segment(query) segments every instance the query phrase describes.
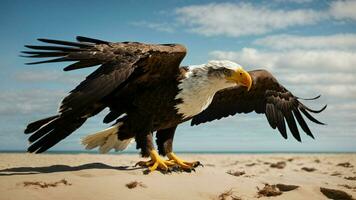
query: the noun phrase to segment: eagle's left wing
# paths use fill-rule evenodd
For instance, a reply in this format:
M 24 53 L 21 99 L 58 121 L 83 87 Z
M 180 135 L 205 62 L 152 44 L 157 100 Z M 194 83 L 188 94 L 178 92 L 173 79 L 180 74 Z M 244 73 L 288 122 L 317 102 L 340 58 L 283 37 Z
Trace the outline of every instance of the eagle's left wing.
M 309 112 L 318 113 L 322 112 L 326 108 L 326 104 L 321 110 L 313 110 L 307 107 L 298 100 L 299 98 L 295 96 L 281 85 L 268 71 L 262 70 L 249 71 L 249 73 L 253 81 L 250 91 L 247 91 L 246 87 L 238 86 L 222 90 L 216 93 L 211 104 L 209 105 L 207 109 L 194 117 L 191 122 L 191 125 L 196 125 L 225 117 L 239 113 L 248 113 L 254 111 L 257 113 L 264 113 L 270 125 L 273 129 L 277 128 L 283 137 L 287 139 L 285 120 L 287 123 L 290 131 L 296 140 L 301 141 L 301 140 L 295 119 L 306 134 L 313 138 L 314 137 L 303 117 L 302 114 L 310 120 L 318 124 L 324 124 L 309 114 Z M 320 96 L 317 97 L 310 100 L 316 99 Z

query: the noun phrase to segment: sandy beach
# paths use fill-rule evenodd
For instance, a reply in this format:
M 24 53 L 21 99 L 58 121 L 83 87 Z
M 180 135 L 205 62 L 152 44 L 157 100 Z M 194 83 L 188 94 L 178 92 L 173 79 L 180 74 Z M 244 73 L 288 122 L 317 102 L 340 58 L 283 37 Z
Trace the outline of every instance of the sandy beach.
M 338 195 L 343 199 L 351 199 L 356 197 L 356 154 L 215 154 L 184 154 L 179 156 L 187 160 L 200 160 L 205 167 L 198 167 L 195 172 L 190 173 L 184 172 L 173 172 L 166 174 L 156 171 L 149 174 L 144 174 L 145 169 L 133 167 L 136 162 L 142 159 L 137 155 L 113 155 L 79 154 L 68 155 L 64 154 L 49 154 L 37 155 L 21 153 L 1 153 L 0 158 L 0 200 L 25 199 L 29 200 L 34 199 L 91 199 L 95 200 L 124 199 L 277 199 L 328 199 L 327 196 L 335 199 Z

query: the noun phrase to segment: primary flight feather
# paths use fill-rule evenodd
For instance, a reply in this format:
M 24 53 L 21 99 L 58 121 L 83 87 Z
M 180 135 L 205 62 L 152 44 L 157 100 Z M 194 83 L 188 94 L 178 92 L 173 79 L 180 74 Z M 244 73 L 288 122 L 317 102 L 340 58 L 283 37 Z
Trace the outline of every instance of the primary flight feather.
M 183 122 L 191 120 L 191 126 L 219 119 L 240 113 L 256 112 L 265 114 L 268 122 L 273 129 L 277 129 L 283 137 L 287 138 L 287 126 L 296 140 L 301 141 L 297 123 L 307 135 L 314 138 L 306 122 L 304 117 L 318 124 L 322 124 L 309 113 L 318 113 L 324 110 L 326 106 L 319 110 L 313 110 L 301 103 L 299 98 L 295 96 L 285 88 L 266 70 L 256 70 L 247 72 L 239 64 L 229 61 L 210 61 L 206 64 L 184 67 L 180 67 L 181 62 L 186 54 L 186 48 L 178 44 L 146 44 L 134 42 L 122 42 L 114 43 L 101 40 L 78 36 L 76 42 L 46 39 L 37 39 L 48 44 L 44 46 L 25 45 L 33 51 L 22 51 L 30 58 L 50 58 L 46 60 L 26 64 L 35 64 L 70 61 L 75 62 L 64 68 L 65 71 L 97 66 L 100 66 L 64 98 L 56 115 L 30 123 L 25 130 L 25 134 L 31 134 L 29 140 L 31 144 L 27 151 L 38 153 L 44 152 L 65 138 L 85 123 L 87 119 L 99 113 L 107 107 L 110 111 L 103 120 L 104 123 L 114 123 L 109 128 L 84 138 L 82 142 L 88 149 L 99 147 L 100 152 L 105 153 L 112 149 L 119 150 L 124 150 L 134 138 L 143 157 L 151 157 L 150 161 L 137 163 L 148 168 L 152 171 L 156 169 L 168 170 L 170 166 L 177 165 L 184 170 L 190 170 L 197 166 L 199 162 L 187 162 L 176 156 L 173 152 L 173 139 L 177 126 Z M 158 152 L 154 148 L 152 134 L 156 132 Z M 165 160 L 158 155 L 168 156 L 169 160 Z

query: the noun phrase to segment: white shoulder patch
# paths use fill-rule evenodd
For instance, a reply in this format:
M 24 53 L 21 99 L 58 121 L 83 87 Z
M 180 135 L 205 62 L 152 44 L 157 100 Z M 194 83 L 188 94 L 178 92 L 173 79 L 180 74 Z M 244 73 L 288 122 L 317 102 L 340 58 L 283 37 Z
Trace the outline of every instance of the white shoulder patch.
M 180 91 L 176 97 L 176 99 L 181 99 L 183 102 L 180 104 L 176 104 L 176 108 L 179 114 L 181 114 L 185 117 L 193 116 L 199 113 L 208 107 L 212 100 L 215 93 L 206 85 L 209 81 L 206 74 L 199 74 L 193 77 L 193 73 L 194 72 L 190 71 L 186 74 L 186 78 L 182 80 L 182 81 L 178 86 L 181 91 Z
M 175 99 L 180 99 L 184 102 L 176 105 L 177 112 L 185 117 L 195 116 L 207 108 L 211 103 L 216 92 L 220 90 L 225 88 L 234 86 L 234 83 L 229 82 L 225 79 L 219 78 L 213 78 L 209 77 L 209 70 L 214 69 L 218 69 L 223 67 L 235 70 L 242 67 L 239 64 L 229 61 L 224 60 L 220 61 L 213 60 L 204 65 L 198 65 L 190 66 L 188 71 L 185 76 L 185 77 L 178 86 L 180 90 Z

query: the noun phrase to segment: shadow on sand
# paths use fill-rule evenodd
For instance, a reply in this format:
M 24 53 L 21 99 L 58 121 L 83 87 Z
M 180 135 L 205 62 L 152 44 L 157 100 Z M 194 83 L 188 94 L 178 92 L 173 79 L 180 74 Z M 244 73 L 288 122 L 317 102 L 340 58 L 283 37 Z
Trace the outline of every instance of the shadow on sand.
M 65 172 L 70 171 L 77 171 L 89 169 L 107 169 L 122 170 L 126 171 L 133 170 L 143 169 L 142 167 L 122 166 L 118 166 L 116 167 L 108 165 L 101 163 L 87 163 L 89 164 L 85 164 L 77 166 L 59 165 L 55 165 L 39 167 L 21 167 L 9 168 L 0 170 L 0 176 L 24 175 L 38 174 L 47 173 Z

